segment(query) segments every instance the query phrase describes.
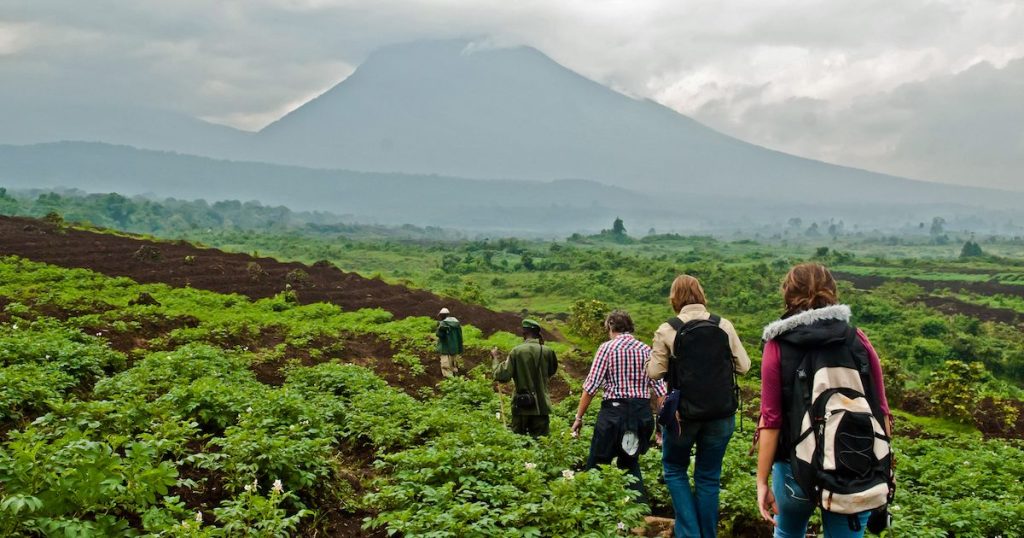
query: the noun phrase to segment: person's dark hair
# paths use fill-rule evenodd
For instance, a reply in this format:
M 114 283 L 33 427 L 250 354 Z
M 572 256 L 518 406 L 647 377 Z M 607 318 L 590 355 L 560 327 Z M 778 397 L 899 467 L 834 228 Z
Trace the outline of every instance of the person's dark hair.
M 532 338 L 537 339 L 542 346 L 544 344 L 544 340 L 542 332 L 539 328 L 531 327 L 522 327 L 522 333 L 525 338 Z
M 794 266 L 789 272 L 782 283 L 782 291 L 787 314 L 792 314 L 802 311 L 820 308 L 837 304 L 838 298 L 836 283 L 830 271 L 824 266 L 818 263 L 804 263 Z
M 634 324 L 629 314 L 623 310 L 615 310 L 609 313 L 604 322 L 605 329 L 618 333 L 630 333 L 634 332 Z

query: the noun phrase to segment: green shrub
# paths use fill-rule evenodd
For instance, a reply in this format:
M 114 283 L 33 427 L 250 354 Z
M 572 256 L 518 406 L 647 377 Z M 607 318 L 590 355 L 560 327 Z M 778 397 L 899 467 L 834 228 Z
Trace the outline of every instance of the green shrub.
M 568 324 L 569 329 L 575 334 L 591 342 L 599 342 L 605 339 L 608 331 L 604 328 L 603 322 L 610 309 L 607 304 L 598 300 L 592 299 L 590 300 L 578 300 L 571 306 Z

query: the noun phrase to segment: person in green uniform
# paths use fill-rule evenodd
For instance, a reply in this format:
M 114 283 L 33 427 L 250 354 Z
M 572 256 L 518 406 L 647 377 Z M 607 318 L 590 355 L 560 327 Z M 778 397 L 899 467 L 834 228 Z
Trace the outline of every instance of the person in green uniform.
M 440 366 L 443 377 L 448 378 L 458 374 L 458 362 L 459 356 L 463 351 L 463 337 L 462 330 L 459 320 L 452 315 L 448 308 L 442 308 L 437 315 L 438 325 L 436 331 L 437 342 L 436 349 L 440 356 Z
M 515 393 L 512 399 L 512 430 L 519 434 L 526 434 L 536 437 L 550 434 L 549 417 L 552 406 L 548 391 L 548 381 L 557 372 L 557 360 L 555 352 L 544 344 L 540 325 L 535 321 L 528 319 L 522 321 L 523 343 L 513 348 L 505 360 L 501 361 L 500 354 L 496 348 L 491 350 L 495 381 L 502 382 L 514 381 Z

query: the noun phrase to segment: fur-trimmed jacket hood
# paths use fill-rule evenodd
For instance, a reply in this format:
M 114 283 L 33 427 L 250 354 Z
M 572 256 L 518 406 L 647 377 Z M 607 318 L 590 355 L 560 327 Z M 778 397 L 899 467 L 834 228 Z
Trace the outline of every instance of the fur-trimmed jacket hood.
M 800 312 L 791 316 L 773 322 L 765 327 L 762 336 L 763 341 L 774 340 L 783 340 L 800 346 L 813 345 L 819 345 L 845 339 L 850 319 L 852 314 L 849 306 L 840 304 Z

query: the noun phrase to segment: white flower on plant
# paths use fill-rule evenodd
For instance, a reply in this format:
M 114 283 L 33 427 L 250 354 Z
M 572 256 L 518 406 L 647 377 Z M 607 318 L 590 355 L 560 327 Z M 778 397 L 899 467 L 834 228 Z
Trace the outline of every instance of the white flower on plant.
M 247 413 L 251 413 L 253 412 L 253 408 L 250 406 L 244 411 Z
M 573 480 L 575 476 L 575 475 L 574 471 L 566 469 L 562 471 L 562 475 L 564 479 L 569 480 Z
M 273 483 L 272 490 L 276 493 L 281 493 L 283 490 L 283 485 L 281 480 L 280 479 L 276 479 Z
M 895 504 L 891 507 L 891 510 L 895 512 L 900 510 L 900 506 Z
M 102 332 L 98 332 L 97 331 L 96 336 L 100 337 L 98 336 L 102 336 Z
M 630 496 L 626 495 L 623 501 L 624 503 L 628 503 L 632 500 Z
M 620 531 L 625 531 L 626 529 L 626 527 L 625 523 L 620 521 L 617 525 L 617 529 Z
M 201 523 L 203 522 L 203 518 L 202 513 L 201 511 L 197 511 L 195 517 L 195 521 L 199 523 Z
M 17 330 L 18 328 L 18 324 L 16 323 L 12 325 L 12 329 L 14 330 Z
M 500 420 L 501 418 L 501 414 L 500 412 L 496 412 L 495 415 L 496 419 Z
M 526 462 L 524 465 L 526 470 L 532 470 L 536 468 L 536 464 L 531 462 Z
M 252 484 L 246 484 L 244 487 L 244 491 L 249 492 L 250 492 L 254 489 L 253 488 Z
M 310 425 L 310 421 L 307 419 L 305 419 L 301 421 L 301 424 L 304 426 L 308 426 Z

